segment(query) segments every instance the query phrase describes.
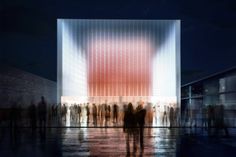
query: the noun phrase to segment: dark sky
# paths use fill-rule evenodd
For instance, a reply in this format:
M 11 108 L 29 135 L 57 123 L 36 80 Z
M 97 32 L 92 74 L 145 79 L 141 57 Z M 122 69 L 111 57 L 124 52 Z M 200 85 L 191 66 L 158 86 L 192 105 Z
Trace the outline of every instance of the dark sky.
M 199 0 L 195 1 L 189 0 L 176 1 L 170 0 L 147 0 L 142 2 L 134 0 L 126 1 L 104 1 L 96 0 L 92 1 L 86 0 L 68 0 L 64 1 L 54 0 L 0 0 L 0 58 L 2 63 L 14 66 L 52 80 L 56 80 L 57 44 L 56 22 L 57 18 L 94 19 L 181 19 L 181 58 L 182 84 L 218 71 L 226 69 L 236 65 L 236 0 Z

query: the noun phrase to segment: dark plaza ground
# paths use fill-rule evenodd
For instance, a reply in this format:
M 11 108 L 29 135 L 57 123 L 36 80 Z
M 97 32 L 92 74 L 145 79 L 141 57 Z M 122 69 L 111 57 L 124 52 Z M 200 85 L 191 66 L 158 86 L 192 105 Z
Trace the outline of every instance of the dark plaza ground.
M 141 151 L 138 140 L 135 143 L 138 149 L 134 150 L 132 138 L 129 142 L 130 146 L 127 146 L 126 136 L 127 134 L 123 132 L 123 128 L 118 126 L 100 127 L 94 127 L 92 123 L 89 123 L 88 126 L 80 126 L 66 127 L 66 122 L 60 126 L 48 127 L 46 129 L 38 128 L 33 132 L 30 127 L 19 127 L 15 128 L 3 127 L 0 128 L 0 151 L 1 157 L 15 156 L 20 157 L 59 156 L 65 157 L 78 156 L 139 156 L 184 157 L 206 157 L 210 156 L 219 157 L 231 157 L 235 156 L 236 150 L 236 128 L 229 128 L 230 137 L 224 136 L 224 131 L 220 130 L 217 135 L 212 133 L 210 137 L 206 128 L 189 128 L 178 127 L 174 128 L 162 127 L 154 127 L 152 128 L 148 127 L 144 129 L 144 150 Z M 211 132 L 215 132 L 213 128 Z

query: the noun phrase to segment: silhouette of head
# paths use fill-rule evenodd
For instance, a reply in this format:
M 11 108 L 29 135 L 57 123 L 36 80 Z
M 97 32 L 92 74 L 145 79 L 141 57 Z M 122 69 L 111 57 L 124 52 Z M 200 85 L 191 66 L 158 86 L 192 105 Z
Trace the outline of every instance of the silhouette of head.
M 127 111 L 129 112 L 133 112 L 133 107 L 132 103 L 129 103 L 128 106 Z

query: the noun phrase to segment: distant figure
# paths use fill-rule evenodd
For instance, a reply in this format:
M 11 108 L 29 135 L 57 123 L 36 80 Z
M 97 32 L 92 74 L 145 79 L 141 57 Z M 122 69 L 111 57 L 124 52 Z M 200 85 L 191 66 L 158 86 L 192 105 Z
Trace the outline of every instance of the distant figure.
M 155 125 L 157 125 L 157 117 L 158 113 L 156 112 L 158 112 L 157 107 L 155 104 L 153 107 L 153 113 L 155 121 Z
M 175 126 L 180 126 L 180 111 L 178 107 L 176 107 L 174 112 L 174 116 Z
M 192 108 L 190 108 L 189 112 L 190 126 L 191 127 L 195 127 L 196 129 L 197 125 L 196 114 L 196 109 Z
M 90 118 L 89 120 L 90 114 L 89 104 L 88 102 L 86 107 L 87 119 L 87 123 L 89 123 L 89 122 Z
M 208 108 L 204 107 L 202 109 L 202 126 L 203 128 L 207 128 L 207 109 Z
M 167 112 L 165 108 L 164 110 L 162 120 L 163 126 L 166 126 L 167 124 Z
M 73 108 L 72 104 L 69 108 L 70 114 L 70 121 L 73 120 Z
M 152 104 L 151 103 L 147 103 L 146 108 L 146 115 L 147 119 L 146 117 L 147 121 L 146 120 L 147 124 L 145 125 L 152 126 L 153 122 L 153 111 Z
M 99 120 L 101 120 L 101 104 L 98 104 L 98 114 L 97 112 Z
M 137 125 L 136 116 L 135 116 L 133 107 L 131 103 L 129 103 L 127 109 L 124 114 L 124 130 L 127 134 L 126 135 L 126 140 L 127 156 L 131 155 L 130 154 L 130 145 L 131 135 L 133 138 L 133 152 L 135 153 L 137 149 L 136 145 L 137 137 Z
M 80 125 L 81 119 L 81 114 L 82 110 L 80 104 L 78 104 L 77 110 L 78 116 L 78 121 Z
M 118 119 L 118 108 L 117 104 L 114 104 L 113 109 L 113 122 L 116 123 L 117 123 Z
M 215 135 L 218 135 L 219 130 L 223 129 L 225 132 L 225 136 L 229 136 L 229 133 L 226 125 L 224 121 L 224 107 L 222 104 L 220 105 L 215 106 Z
M 125 124 L 124 117 L 127 110 L 127 105 L 125 104 L 124 103 L 123 108 L 122 117 L 121 117 L 123 121 L 123 127 L 124 125 L 123 130 L 125 133 L 125 126 L 124 122 Z
M 209 104 L 207 112 L 208 118 L 208 132 L 211 133 L 211 129 L 214 123 L 215 116 L 214 113 L 214 108 L 211 104 L 210 106 Z
M 19 107 L 16 102 L 13 102 L 12 107 L 11 105 L 10 116 L 10 132 L 11 142 L 15 143 L 17 139 L 18 127 L 20 119 L 20 112 L 19 114 L 20 110 Z
M 54 106 L 54 118 L 57 119 L 57 118 L 58 114 L 57 116 L 58 112 L 58 105 L 56 103 Z
M 109 118 L 109 112 L 108 105 L 106 103 L 104 107 L 105 107 L 105 126 L 109 125 L 108 124 Z
M 17 125 L 18 121 L 18 109 L 16 101 L 15 103 L 14 101 L 11 107 L 10 114 L 10 127 L 14 129 L 17 128 L 17 127 L 18 123 Z
M 42 95 L 41 100 L 38 104 L 38 110 L 39 124 L 40 127 L 44 127 L 45 128 L 46 127 L 46 123 L 47 109 L 47 105 L 45 100 L 43 96 Z
M 107 110 L 108 108 L 108 119 L 110 119 L 111 115 L 111 108 L 109 104 Z
M 52 119 L 54 119 L 56 114 L 56 105 L 54 103 L 51 107 L 51 113 Z
M 32 101 L 28 109 L 28 113 L 30 121 L 30 126 L 32 129 L 32 130 L 36 129 L 37 119 L 37 115 L 36 117 L 37 113 L 36 110 L 36 106 Z
M 143 138 L 144 134 L 144 132 L 145 119 L 146 113 L 146 109 L 143 108 L 143 102 L 141 102 L 137 108 L 136 111 L 136 118 L 138 123 L 139 129 L 139 134 L 140 132 L 139 136 L 140 140 L 140 146 L 142 152 L 144 148 Z
M 92 112 L 93 116 L 93 122 L 96 127 L 97 124 L 97 108 L 95 104 L 93 104 Z
M 170 107 L 169 116 L 170 128 L 173 127 L 174 123 L 174 108 L 172 106 Z
M 61 117 L 63 121 L 63 117 L 65 122 L 66 121 L 67 109 L 66 105 L 64 103 L 61 107 Z

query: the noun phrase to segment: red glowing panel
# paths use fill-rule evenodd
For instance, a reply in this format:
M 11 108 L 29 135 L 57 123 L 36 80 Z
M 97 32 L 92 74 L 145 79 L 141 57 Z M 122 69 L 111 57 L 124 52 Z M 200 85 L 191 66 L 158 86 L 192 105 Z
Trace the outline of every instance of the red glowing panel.
M 122 39 L 98 39 L 91 41 L 88 47 L 88 70 L 89 76 L 88 80 L 89 90 L 89 96 L 151 96 L 152 78 L 152 56 L 154 48 L 151 43 L 147 40 L 142 38 L 132 39 Z

